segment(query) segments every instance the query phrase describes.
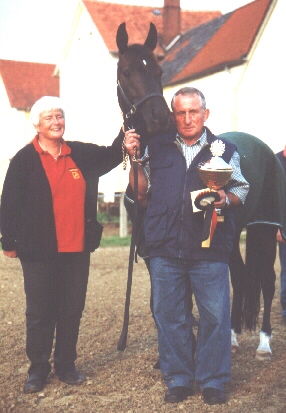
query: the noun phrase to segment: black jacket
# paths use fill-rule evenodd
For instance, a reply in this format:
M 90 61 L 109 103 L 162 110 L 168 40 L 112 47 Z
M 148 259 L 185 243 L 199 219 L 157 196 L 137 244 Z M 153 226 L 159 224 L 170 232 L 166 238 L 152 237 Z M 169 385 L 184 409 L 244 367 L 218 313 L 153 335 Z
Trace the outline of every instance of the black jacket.
M 57 253 L 57 242 L 51 189 L 39 155 L 31 142 L 20 150 L 11 160 L 4 183 L 1 200 L 0 220 L 2 239 L 1 237 L 2 248 L 7 251 L 16 250 L 19 258 L 36 260 L 47 259 Z M 110 171 L 122 161 L 122 144 L 124 135 L 122 130 L 111 146 L 106 147 L 88 143 L 66 141 L 67 145 L 71 148 L 71 157 L 82 172 L 86 183 L 85 208 L 85 251 L 94 251 L 99 245 L 102 231 L 102 227 L 97 220 L 97 202 L 99 177 Z

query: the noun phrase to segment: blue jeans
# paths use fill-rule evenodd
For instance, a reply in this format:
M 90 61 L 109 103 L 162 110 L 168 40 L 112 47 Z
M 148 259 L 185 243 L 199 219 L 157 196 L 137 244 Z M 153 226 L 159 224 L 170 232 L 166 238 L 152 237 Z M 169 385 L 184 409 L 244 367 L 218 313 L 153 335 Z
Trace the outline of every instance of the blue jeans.
M 282 316 L 286 323 L 286 243 L 280 243 L 279 241 L 279 254 L 281 270 L 280 277 L 280 301 L 282 309 Z
M 231 337 L 230 304 L 229 273 L 227 264 L 218 262 L 187 260 L 172 258 L 152 257 L 150 262 L 154 305 L 154 314 L 158 331 L 159 354 L 161 371 L 168 388 L 179 386 L 191 387 L 195 380 L 200 388 L 212 387 L 224 390 L 224 384 L 230 380 L 231 368 Z M 192 320 L 189 302 L 191 298 L 187 282 L 190 281 L 199 312 L 200 319 L 199 324 L 195 362 L 192 357 Z

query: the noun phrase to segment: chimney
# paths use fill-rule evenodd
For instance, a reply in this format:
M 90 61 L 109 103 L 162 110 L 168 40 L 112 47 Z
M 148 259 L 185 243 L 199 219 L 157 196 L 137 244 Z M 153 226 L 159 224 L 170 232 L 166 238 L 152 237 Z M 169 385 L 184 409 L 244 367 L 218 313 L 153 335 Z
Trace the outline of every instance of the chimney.
M 163 23 L 163 43 L 165 47 L 166 47 L 173 41 L 175 37 L 181 34 L 180 27 L 180 0 L 164 0 Z

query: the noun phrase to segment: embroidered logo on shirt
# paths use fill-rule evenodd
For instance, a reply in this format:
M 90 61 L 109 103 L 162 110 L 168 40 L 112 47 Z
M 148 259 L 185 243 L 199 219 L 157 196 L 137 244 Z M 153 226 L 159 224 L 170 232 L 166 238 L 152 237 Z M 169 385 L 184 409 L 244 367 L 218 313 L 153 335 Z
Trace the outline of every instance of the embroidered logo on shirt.
M 80 173 L 79 175 L 78 169 L 69 169 L 70 173 L 71 172 L 74 179 L 79 179 L 80 177 Z

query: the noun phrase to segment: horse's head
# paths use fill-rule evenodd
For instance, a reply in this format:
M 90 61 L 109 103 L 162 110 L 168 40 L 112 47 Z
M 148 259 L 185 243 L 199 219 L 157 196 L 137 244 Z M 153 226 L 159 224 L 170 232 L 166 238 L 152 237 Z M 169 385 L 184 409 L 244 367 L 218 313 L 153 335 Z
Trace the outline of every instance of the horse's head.
M 128 47 L 128 36 L 125 23 L 123 23 L 118 27 L 116 40 L 119 53 L 119 57 L 117 74 L 118 92 L 117 90 L 119 104 L 124 116 L 124 123 L 127 128 L 135 128 L 142 138 L 148 139 L 151 136 L 165 131 L 169 121 L 170 116 L 170 112 L 163 95 L 163 90 L 161 82 L 162 71 L 153 53 L 157 43 L 157 31 L 155 25 L 151 23 L 148 35 L 144 45 L 134 44 Z

